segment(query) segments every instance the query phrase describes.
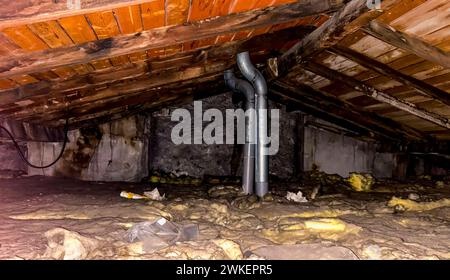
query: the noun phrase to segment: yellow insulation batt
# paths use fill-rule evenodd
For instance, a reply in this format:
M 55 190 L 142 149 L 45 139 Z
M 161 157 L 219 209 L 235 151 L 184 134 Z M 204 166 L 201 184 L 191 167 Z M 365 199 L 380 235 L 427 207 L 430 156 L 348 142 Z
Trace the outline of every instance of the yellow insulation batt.
M 408 199 L 404 199 L 398 198 L 394 196 L 388 203 L 388 206 L 391 207 L 401 206 L 402 207 L 407 211 L 427 211 L 442 207 L 450 207 L 450 199 L 442 199 L 437 201 L 429 202 L 418 202 Z

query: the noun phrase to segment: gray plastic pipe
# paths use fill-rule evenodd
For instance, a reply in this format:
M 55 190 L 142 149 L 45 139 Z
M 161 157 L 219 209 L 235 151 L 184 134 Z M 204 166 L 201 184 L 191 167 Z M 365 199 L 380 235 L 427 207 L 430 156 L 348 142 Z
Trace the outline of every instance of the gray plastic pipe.
M 255 152 L 255 141 L 252 141 L 251 137 L 255 135 L 255 133 L 250 133 L 250 129 L 251 130 L 255 131 L 256 125 L 249 120 L 245 121 L 245 136 L 244 157 L 243 168 L 242 185 L 244 193 L 249 194 L 253 194 L 254 184 Z M 235 92 L 243 94 L 245 98 L 245 106 L 246 110 L 255 108 L 255 95 L 254 90 L 251 84 L 244 80 L 238 79 L 235 76 L 232 70 L 226 70 L 224 74 L 225 83 L 229 88 Z
M 257 116 L 257 136 L 256 157 L 255 180 L 255 192 L 259 197 L 263 197 L 268 191 L 268 175 L 269 171 L 268 164 L 268 156 L 265 150 L 268 147 L 263 143 L 263 139 L 268 136 L 267 121 L 267 110 L 268 106 L 267 99 L 267 84 L 261 72 L 254 67 L 252 63 L 248 52 L 243 52 L 238 54 L 237 59 L 237 63 L 240 70 L 246 79 L 251 82 L 255 90 L 256 96 L 256 103 L 255 107 Z

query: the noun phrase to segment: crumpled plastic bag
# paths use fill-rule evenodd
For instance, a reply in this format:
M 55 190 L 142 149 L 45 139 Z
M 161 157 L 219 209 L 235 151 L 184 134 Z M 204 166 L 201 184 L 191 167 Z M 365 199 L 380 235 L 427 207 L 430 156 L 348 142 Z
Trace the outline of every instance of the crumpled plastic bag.
M 136 224 L 127 231 L 125 238 L 130 243 L 139 241 L 143 242 L 143 250 L 147 253 L 151 253 L 172 245 L 177 242 L 194 240 L 198 237 L 199 233 L 198 225 L 193 224 L 185 225 L 179 225 L 169 221 L 164 218 L 161 218 L 149 223 L 149 221 Z
M 154 190 L 148 192 L 144 192 L 144 196 L 148 197 L 149 199 L 157 201 L 161 201 L 165 199 L 165 194 L 161 195 L 156 187 Z
M 287 192 L 286 198 L 288 199 L 286 200 L 293 201 L 299 203 L 304 203 L 309 201 L 303 195 L 301 191 L 300 191 L 296 194 L 292 192 Z

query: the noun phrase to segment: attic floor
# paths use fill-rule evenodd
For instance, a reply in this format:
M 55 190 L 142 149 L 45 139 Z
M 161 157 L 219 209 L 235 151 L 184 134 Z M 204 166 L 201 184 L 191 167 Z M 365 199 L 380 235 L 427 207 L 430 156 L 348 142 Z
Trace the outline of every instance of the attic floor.
M 378 185 L 369 193 L 346 192 L 323 194 L 308 203 L 296 203 L 285 200 L 286 190 L 297 190 L 293 185 L 280 185 L 272 194 L 272 201 L 261 202 L 239 194 L 238 187 L 215 187 L 209 191 L 204 187 L 163 186 L 158 189 L 168 197 L 165 201 L 131 200 L 118 196 L 124 190 L 139 193 L 153 188 L 148 184 L 83 182 L 74 180 L 38 177 L 0 180 L 0 259 L 53 259 L 63 258 L 114 259 L 273 259 L 281 258 L 294 259 L 322 258 L 327 259 L 450 259 L 450 203 L 444 198 L 450 198 L 450 182 L 441 182 L 435 187 L 435 182 L 402 184 L 396 183 L 386 183 Z M 133 224 L 157 219 L 162 216 L 178 224 L 198 224 L 200 233 L 197 240 L 180 242 L 152 253 L 146 253 L 141 242 L 129 243 L 123 238 L 127 230 Z M 412 193 L 419 194 L 419 202 L 405 201 L 400 213 L 386 203 L 393 197 L 406 198 Z

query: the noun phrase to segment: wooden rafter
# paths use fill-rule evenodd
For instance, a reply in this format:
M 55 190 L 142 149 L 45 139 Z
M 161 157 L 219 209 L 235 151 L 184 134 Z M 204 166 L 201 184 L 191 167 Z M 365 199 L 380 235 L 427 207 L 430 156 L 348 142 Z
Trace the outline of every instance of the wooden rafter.
M 336 6 L 328 1 L 318 0 L 312 0 L 307 2 L 303 1 L 281 6 L 218 17 L 210 20 L 182 25 L 171 26 L 153 29 L 137 33 L 126 35 L 70 46 L 14 55 L 0 58 L 0 78 L 6 78 L 16 75 L 20 75 L 49 70 L 59 67 L 85 63 L 94 60 L 109 58 L 147 50 L 149 49 L 167 47 L 186 42 L 208 38 L 233 32 L 238 32 L 291 21 L 304 17 L 329 12 L 335 10 Z
M 343 74 L 338 71 L 328 68 L 320 64 L 313 62 L 309 62 L 305 65 L 305 69 L 316 74 L 333 81 L 337 81 L 346 85 L 357 91 L 359 91 L 368 96 L 380 102 L 388 104 L 396 108 L 409 113 L 420 118 L 431 122 L 445 128 L 450 129 L 450 120 L 444 117 L 419 108 L 414 104 L 394 97 L 366 84 L 350 76 Z
M 74 5 L 76 1 L 70 0 L 59 1 L 25 0 L 19 1 L 2 1 L 2 5 L 0 7 L 0 29 L 13 26 L 28 24 L 35 22 L 51 20 L 57 19 L 64 16 L 70 16 L 79 15 L 117 8 L 140 4 L 150 1 L 148 0 L 79 0 L 80 8 L 70 5 L 71 1 Z
M 221 45 L 193 51 L 176 54 L 170 57 L 159 59 L 153 59 L 147 62 L 142 61 L 131 64 L 122 65 L 108 69 L 99 70 L 83 75 L 78 75 L 70 79 L 63 79 L 48 81 L 41 81 L 11 89 L 0 91 L 0 103 L 5 105 L 23 100 L 41 96 L 46 98 L 63 96 L 72 91 L 94 88 L 98 88 L 116 83 L 126 82 L 127 80 L 140 78 L 140 77 L 157 75 L 165 70 L 168 66 L 185 67 L 191 67 L 203 64 L 205 59 L 212 60 L 229 60 L 237 53 L 244 50 L 252 52 L 267 49 L 279 47 L 294 36 L 300 38 L 313 30 L 310 26 L 300 26 L 282 30 L 275 33 L 263 34 L 244 41 L 232 42 Z
M 342 56 L 355 62 L 368 69 L 396 80 L 415 89 L 420 92 L 429 97 L 435 98 L 445 104 L 450 106 L 450 94 L 427 83 L 415 78 L 404 74 L 392 68 L 387 65 L 380 62 L 365 55 L 348 48 L 342 46 L 336 45 L 329 50 L 338 55 Z
M 363 29 L 366 33 L 380 40 L 397 47 L 408 51 L 424 59 L 435 63 L 443 66 L 450 69 L 450 53 L 446 52 L 423 41 L 417 38 L 394 29 L 394 28 L 378 21 L 374 20 L 367 25 Z
M 278 78 L 283 77 L 288 74 L 290 70 L 305 61 L 325 48 L 335 45 L 344 37 L 354 32 L 372 20 L 381 15 L 381 11 L 374 10 L 370 10 L 366 0 L 352 0 L 338 11 L 326 22 L 286 52 L 281 57 L 270 59 L 268 63 L 268 72 L 271 77 Z M 388 9 L 401 0 L 384 0 L 382 3 L 384 9 Z
M 145 91 L 155 90 L 172 85 L 177 86 L 181 86 L 185 84 L 193 84 L 211 76 L 221 75 L 227 69 L 234 64 L 234 61 L 221 61 L 201 66 L 190 67 L 179 71 L 167 71 L 146 79 L 130 82 L 123 84 L 119 83 L 104 89 L 93 91 L 79 92 L 71 103 L 61 102 L 50 104 L 40 104 L 36 106 L 32 105 L 27 108 L 20 108 L 9 116 L 13 118 L 18 119 L 28 116 L 43 114 L 54 114 L 59 112 L 63 115 L 68 110 L 78 107 L 82 107 L 92 103 L 92 106 L 97 106 L 108 100 L 130 96 Z
M 315 111 L 319 111 L 326 112 L 342 119 L 352 124 L 352 127 L 358 127 L 366 132 L 366 136 L 371 134 L 383 139 L 393 141 L 405 141 L 409 139 L 424 139 L 425 135 L 416 130 L 386 118 L 381 117 L 371 112 L 362 111 L 353 105 L 342 101 L 328 93 L 317 90 L 307 85 L 303 84 L 292 86 L 282 82 L 278 81 L 271 85 L 270 90 L 281 93 L 288 96 L 305 105 L 315 109 Z

